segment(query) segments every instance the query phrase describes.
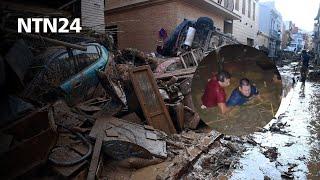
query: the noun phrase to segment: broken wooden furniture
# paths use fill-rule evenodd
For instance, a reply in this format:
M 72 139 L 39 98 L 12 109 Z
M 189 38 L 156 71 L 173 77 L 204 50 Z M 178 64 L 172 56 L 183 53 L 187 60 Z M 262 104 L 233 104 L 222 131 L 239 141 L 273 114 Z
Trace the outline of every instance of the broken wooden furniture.
M 1 145 L 4 140 L 7 145 L 4 149 L 1 149 L 0 156 L 0 162 L 1 166 L 0 171 L 0 179 L 12 179 L 22 175 L 36 167 L 46 162 L 48 158 L 48 155 L 51 149 L 55 144 L 57 139 L 57 135 L 56 128 L 52 116 L 48 118 L 48 110 L 44 110 L 42 109 L 27 116 L 11 124 L 7 127 L 1 129 L 1 136 L 6 138 L 1 138 Z
M 192 78 L 194 73 L 196 72 L 196 67 L 191 67 L 193 68 L 181 69 L 177 70 L 173 72 L 170 72 L 157 75 L 154 77 L 158 80 L 159 79 L 167 79 L 172 77 L 175 76 L 179 79 L 184 78 Z
M 149 126 L 140 125 L 110 116 L 97 120 L 97 122 L 103 122 L 107 124 L 105 128 L 100 125 L 103 123 L 95 123 L 90 133 L 89 137 L 93 139 L 97 139 L 99 133 L 103 131 L 103 143 L 102 147 L 104 153 L 113 158 L 118 160 L 122 160 L 127 158 L 134 157 L 149 159 L 153 159 L 153 156 L 160 158 L 167 158 L 166 142 L 160 139 L 161 133 Z
M 180 54 L 179 56 L 184 68 L 186 69 L 189 68 L 193 67 L 197 67 L 199 63 L 202 59 L 203 57 L 203 53 L 201 49 L 200 48 L 198 49 L 193 49 L 184 53 Z
M 145 117 L 149 125 L 155 128 L 163 131 L 169 134 L 177 133 L 176 132 L 168 111 L 160 94 L 159 89 L 154 78 L 151 70 L 149 66 L 140 66 L 130 70 L 130 78 L 142 109 Z
M 170 112 L 174 118 L 172 119 L 177 130 L 181 130 L 184 128 L 196 129 L 200 121 L 200 115 L 196 112 L 195 107 L 192 100 L 191 89 L 192 79 L 191 77 L 178 80 L 177 81 L 178 77 L 172 76 L 171 80 L 167 78 L 165 79 L 158 79 L 158 86 L 159 84 L 161 94 L 167 106 L 172 107 L 169 108 Z M 177 109 L 178 104 L 183 103 L 183 108 Z M 174 113 L 172 114 L 172 109 L 174 106 Z M 178 114 L 181 117 L 177 117 Z M 166 74 L 161 74 L 164 75 Z

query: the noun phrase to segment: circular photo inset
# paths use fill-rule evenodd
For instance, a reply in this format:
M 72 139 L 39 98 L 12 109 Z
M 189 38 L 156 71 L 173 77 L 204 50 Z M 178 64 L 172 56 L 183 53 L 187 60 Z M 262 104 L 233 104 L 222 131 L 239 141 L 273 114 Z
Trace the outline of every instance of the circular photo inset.
M 243 45 L 228 45 L 213 51 L 201 61 L 196 71 L 192 81 L 192 96 L 194 104 L 201 118 L 208 126 L 222 133 L 232 135 L 246 135 L 257 131 L 265 126 L 275 115 L 280 105 L 282 92 L 282 86 L 281 77 L 273 61 L 267 57 L 265 53 L 249 46 Z

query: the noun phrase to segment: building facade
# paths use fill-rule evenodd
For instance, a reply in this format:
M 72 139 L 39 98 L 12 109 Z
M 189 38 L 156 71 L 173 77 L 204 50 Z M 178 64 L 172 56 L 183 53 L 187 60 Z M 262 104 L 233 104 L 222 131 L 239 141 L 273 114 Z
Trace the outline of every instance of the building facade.
M 106 0 L 105 13 L 106 28 L 113 32 L 114 39 L 120 49 L 131 47 L 147 52 L 147 53 L 155 51 L 156 47 L 161 41 L 159 37 L 159 31 L 163 28 L 168 35 L 185 19 L 195 20 L 200 17 L 210 17 L 214 22 L 216 29 L 226 33 L 232 33 L 232 20 L 240 19 L 240 16 L 233 12 L 234 0 L 151 0 Z
M 81 0 L 81 14 L 82 26 L 89 28 L 98 32 L 104 33 L 105 28 L 104 9 L 105 5 L 104 4 L 104 0 Z
M 293 25 L 292 21 L 284 21 L 283 23 L 282 30 L 282 34 L 281 49 L 288 49 L 288 47 L 290 44 L 292 38 L 291 35 L 291 30 L 293 26 Z
M 260 2 L 259 5 L 259 36 L 263 36 L 268 38 L 268 44 L 267 48 L 269 49 L 269 57 L 273 57 L 272 58 L 277 56 L 277 52 L 279 51 L 281 47 L 282 31 L 282 17 L 280 13 L 276 10 L 274 1 L 269 1 L 267 2 Z
M 302 49 L 306 49 L 309 48 L 310 42 L 310 34 L 306 32 L 303 31 L 296 26 L 295 25 L 292 21 L 287 21 L 283 23 L 284 26 L 282 34 L 282 43 L 283 49 L 288 50 L 286 51 L 298 52 L 302 50 Z
M 316 64 L 320 64 L 320 7 L 319 5 L 318 13 L 315 18 L 313 37 L 313 48 L 315 55 L 315 60 Z
M 234 3 L 234 8 L 233 12 L 234 12 L 240 16 L 242 18 L 239 20 L 234 20 L 233 23 L 233 35 L 240 43 L 248 45 L 253 46 L 257 45 L 257 40 L 258 42 L 257 35 L 258 31 L 259 11 L 258 0 L 235 0 Z
M 312 34 L 313 33 L 306 33 L 305 36 L 305 44 L 304 48 L 309 51 L 313 50 Z
M 290 47 L 295 49 L 293 50 L 296 52 L 300 52 L 303 48 L 304 50 L 305 46 L 306 34 L 300 30 L 296 33 L 294 33 L 290 36 L 292 36 L 292 39 L 290 43 Z

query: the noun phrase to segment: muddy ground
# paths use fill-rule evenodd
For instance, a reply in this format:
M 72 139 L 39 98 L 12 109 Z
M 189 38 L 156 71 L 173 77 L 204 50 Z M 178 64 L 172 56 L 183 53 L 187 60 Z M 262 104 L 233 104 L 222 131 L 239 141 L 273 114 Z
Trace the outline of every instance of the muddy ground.
M 298 82 L 291 88 L 287 85 L 284 92 L 287 93 L 285 97 L 282 101 L 281 106 L 277 114 L 277 118 L 271 121 L 267 126 L 271 130 L 263 133 L 256 133 L 253 135 L 254 139 L 259 145 L 255 146 L 246 145 L 247 150 L 240 158 L 240 162 L 230 178 L 233 179 L 242 179 L 245 177 L 255 177 L 258 179 L 279 179 L 284 178 L 293 179 L 319 179 L 320 175 L 319 151 L 320 149 L 319 139 L 320 131 L 319 112 L 320 104 L 320 92 L 319 94 L 320 83 L 317 69 L 310 70 L 309 79 L 305 84 Z M 299 75 L 293 66 L 297 63 L 292 63 L 279 69 L 282 75 L 285 79 L 289 80 L 294 76 L 297 80 Z
M 298 64 L 294 62 L 278 68 L 282 76 L 283 86 L 283 99 L 275 118 L 270 121 L 261 131 L 245 136 L 238 137 L 236 136 L 226 136 L 216 143 L 220 144 L 222 148 L 211 148 L 208 153 L 204 153 L 194 165 L 192 170 L 184 177 L 188 179 L 248 179 L 249 177 L 255 179 L 320 179 L 320 165 L 319 161 L 320 157 L 319 153 L 320 149 L 320 145 L 319 141 L 320 133 L 319 111 L 320 107 L 320 89 L 319 71 L 315 68 L 310 69 L 309 80 L 304 84 L 299 81 L 299 74 L 295 67 Z

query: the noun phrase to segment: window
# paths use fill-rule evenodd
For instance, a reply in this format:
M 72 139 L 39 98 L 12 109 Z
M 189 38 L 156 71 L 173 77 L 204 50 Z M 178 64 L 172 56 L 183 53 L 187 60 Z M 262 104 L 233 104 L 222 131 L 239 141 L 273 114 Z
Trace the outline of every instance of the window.
M 242 14 L 246 15 L 245 14 L 246 6 L 246 0 L 241 1 L 243 2 L 242 5 Z
M 247 45 L 249 46 L 253 46 L 254 44 L 254 40 L 250 38 L 247 38 Z
M 222 31 L 226 34 L 230 33 L 231 35 L 232 33 L 232 28 L 233 26 L 232 21 L 224 21 L 224 31 Z
M 73 58 L 69 56 L 68 52 L 67 52 L 64 50 L 57 50 L 62 53 L 51 59 L 51 60 L 47 66 L 48 67 L 47 71 L 44 72 L 45 76 L 49 77 L 53 77 L 48 80 L 49 84 L 59 85 L 59 83 L 64 81 L 71 77 L 72 76 L 74 76 L 77 72 L 76 68 L 74 67 Z
M 94 45 L 88 45 L 86 51 L 74 50 L 71 51 L 73 52 L 67 52 L 64 50 L 60 50 L 58 51 L 62 53 L 58 55 L 52 59 L 48 66 L 49 68 L 47 72 L 46 73 L 55 78 L 49 80 L 51 84 L 52 83 L 62 82 L 66 80 L 80 72 L 98 60 L 101 56 L 101 50 L 98 46 Z
M 250 19 L 251 15 L 251 0 L 248 0 L 248 16 Z
M 236 0 L 235 3 L 235 8 L 238 12 L 239 10 L 239 0 Z
M 91 65 L 93 63 L 97 61 L 101 56 L 101 51 L 99 47 L 94 45 L 89 45 L 91 46 L 87 46 L 87 50 L 86 51 L 74 50 L 73 49 L 74 60 L 74 64 L 78 65 L 76 67 L 76 68 L 78 72 L 79 72 Z
M 256 9 L 256 4 L 257 3 L 253 2 L 253 19 L 255 22 L 256 11 L 255 13 Z

